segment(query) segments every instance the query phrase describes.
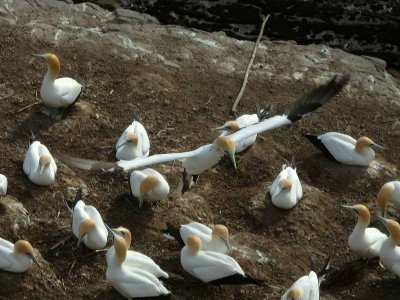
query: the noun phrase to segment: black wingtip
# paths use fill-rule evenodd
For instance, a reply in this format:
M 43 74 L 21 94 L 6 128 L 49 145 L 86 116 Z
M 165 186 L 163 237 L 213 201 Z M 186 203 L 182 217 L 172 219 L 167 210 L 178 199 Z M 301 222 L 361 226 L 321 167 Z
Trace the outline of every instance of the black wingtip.
M 329 270 L 330 264 L 330 257 L 328 257 L 325 261 L 323 266 L 317 273 L 316 271 L 318 278 L 320 278 L 326 275 Z
M 179 227 L 176 226 L 168 222 L 166 222 L 167 229 L 162 230 L 163 233 L 171 235 L 180 245 L 182 247 L 186 246 L 180 234 Z
M 336 160 L 334 157 L 318 137 L 318 135 L 307 133 L 302 135 L 307 138 L 315 147 L 327 155 L 331 160 L 336 161 Z

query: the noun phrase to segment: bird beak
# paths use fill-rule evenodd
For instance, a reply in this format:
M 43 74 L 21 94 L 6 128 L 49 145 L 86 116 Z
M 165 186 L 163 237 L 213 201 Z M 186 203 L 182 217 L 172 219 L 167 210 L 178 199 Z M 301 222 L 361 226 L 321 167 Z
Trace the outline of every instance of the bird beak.
M 382 223 L 386 225 L 386 219 L 384 217 L 378 216 L 377 217 Z
M 39 176 L 41 176 L 45 168 L 46 167 L 48 166 L 44 164 L 40 164 Z
M 341 205 L 341 207 L 355 214 L 356 215 L 358 215 L 357 209 L 356 209 L 352 206 L 345 205 Z
M 229 130 L 226 126 L 223 126 L 215 128 L 212 130 L 221 132 L 225 131 L 229 131 Z
M 27 256 L 31 259 L 32 259 L 33 262 L 38 265 L 38 267 L 42 268 L 41 267 L 41 266 L 37 259 L 36 258 L 33 253 L 26 253 Z
M 375 150 L 379 150 L 377 151 L 382 150 L 384 149 L 384 147 L 377 144 L 372 144 L 371 147 L 372 148 Z
M 142 208 L 143 202 L 143 197 L 138 197 L 139 204 L 139 208 Z
M 32 56 L 44 59 L 45 57 L 45 55 L 43 54 L 32 54 Z
M 231 246 L 228 239 L 228 238 L 221 237 L 222 240 L 228 249 L 230 253 L 232 250 Z
M 80 247 L 83 241 L 83 239 L 86 234 L 84 234 L 80 236 L 77 243 L 77 247 Z
M 113 229 L 111 229 L 108 225 L 104 223 L 105 226 L 107 230 L 108 234 L 108 238 L 112 238 L 111 239 L 114 244 L 114 237 L 115 233 L 114 233 Z
M 236 168 L 235 154 L 233 153 L 226 153 L 226 154 L 228 157 L 231 163 L 235 170 L 237 167 Z

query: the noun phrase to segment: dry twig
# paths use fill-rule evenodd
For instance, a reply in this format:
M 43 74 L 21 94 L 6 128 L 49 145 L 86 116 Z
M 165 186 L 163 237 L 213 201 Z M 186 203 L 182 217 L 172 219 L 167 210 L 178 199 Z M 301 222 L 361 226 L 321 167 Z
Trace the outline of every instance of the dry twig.
M 39 104 L 40 104 L 40 101 L 37 101 L 24 107 L 16 111 L 16 113 L 19 113 L 24 111 L 30 108 Z

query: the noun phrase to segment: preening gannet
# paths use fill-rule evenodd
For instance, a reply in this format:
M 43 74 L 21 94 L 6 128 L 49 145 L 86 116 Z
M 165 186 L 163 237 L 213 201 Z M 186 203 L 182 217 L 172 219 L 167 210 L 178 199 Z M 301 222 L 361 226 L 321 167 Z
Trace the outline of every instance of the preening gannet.
M 0 269 L 3 270 L 13 272 L 24 272 L 28 270 L 32 265 L 32 261 L 36 263 L 40 268 L 40 265 L 34 255 L 32 246 L 28 241 L 22 240 L 18 241 L 14 244 L 4 239 L 0 238 Z
M 119 160 L 131 160 L 137 158 L 146 157 L 149 155 L 150 143 L 147 132 L 142 124 L 135 120 L 132 124 L 128 126 L 122 134 L 118 141 L 116 145 L 116 158 Z
M 8 183 L 7 177 L 5 175 L 1 174 L 0 175 L 0 196 L 2 196 L 6 195 L 7 191 Z
M 364 136 L 356 140 L 350 136 L 341 133 L 333 132 L 329 132 L 318 136 L 310 134 L 303 135 L 316 147 L 325 153 L 331 158 L 343 164 L 365 166 L 369 166 L 375 157 L 375 151 L 371 148 L 382 149 L 383 147 L 373 142 L 370 138 Z
M 394 208 L 400 209 L 400 181 L 396 180 L 397 181 L 393 181 L 385 183 L 381 188 L 377 195 L 377 204 L 381 212 L 381 216 L 385 218 L 385 209 L 387 204 L 389 203 L 393 204 Z
M 387 237 L 387 236 L 376 228 L 367 228 L 370 222 L 370 213 L 367 207 L 361 204 L 358 204 L 353 206 L 342 205 L 342 207 L 348 210 L 358 216 L 358 221 L 351 234 L 348 239 L 348 243 L 350 250 L 358 256 L 362 258 L 371 258 L 378 257 L 382 244 Z
M 400 247 L 398 246 L 400 243 L 400 227 L 399 223 L 393 220 L 383 218 L 379 217 L 385 224 L 390 234 L 383 243 L 379 254 L 380 260 L 384 267 L 388 269 L 394 273 L 398 276 L 400 276 Z
M 198 236 L 201 240 L 202 244 L 202 250 L 207 251 L 212 251 L 221 253 L 226 254 L 231 251 L 231 247 L 229 241 L 229 232 L 227 228 L 223 225 L 215 225 L 213 229 L 212 229 L 205 225 L 197 222 L 190 222 L 192 223 L 180 225 L 179 228 L 167 222 L 167 229 L 162 232 L 169 234 L 175 238 L 183 248 L 186 244 L 187 240 L 189 236 L 194 235 Z
M 24 173 L 26 174 L 30 181 L 34 183 L 34 184 L 46 186 L 52 184 L 54 181 L 57 170 L 57 166 L 52 156 L 46 146 L 42 144 L 38 141 L 34 141 L 30 146 L 25 156 L 23 167 Z

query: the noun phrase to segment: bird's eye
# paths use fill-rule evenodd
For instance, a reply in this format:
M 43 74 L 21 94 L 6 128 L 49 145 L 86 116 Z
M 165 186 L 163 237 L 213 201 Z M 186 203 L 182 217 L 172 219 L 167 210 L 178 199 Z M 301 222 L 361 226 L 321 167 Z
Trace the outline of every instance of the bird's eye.
M 227 126 L 225 127 L 229 130 L 231 130 L 231 126 Z

